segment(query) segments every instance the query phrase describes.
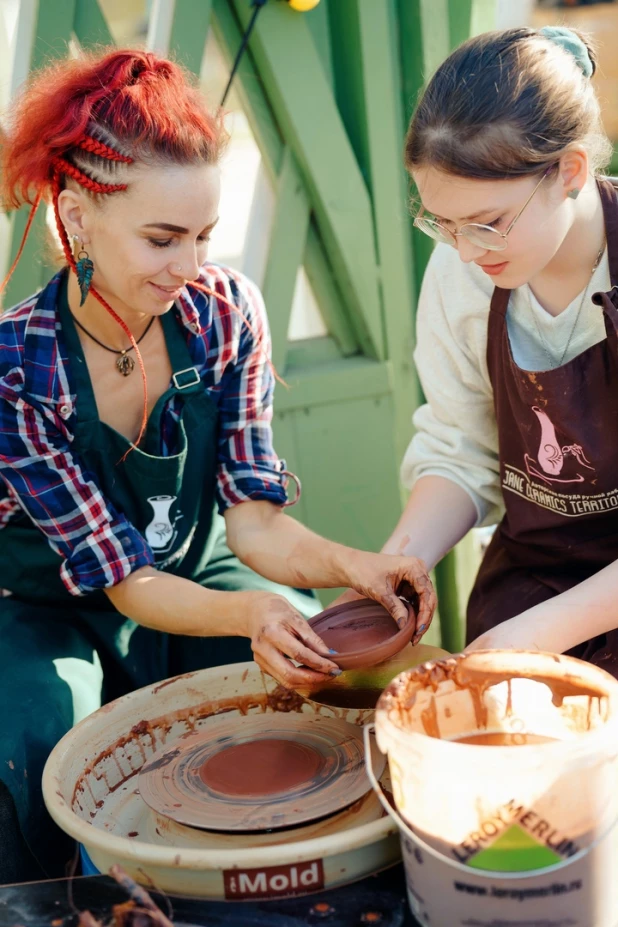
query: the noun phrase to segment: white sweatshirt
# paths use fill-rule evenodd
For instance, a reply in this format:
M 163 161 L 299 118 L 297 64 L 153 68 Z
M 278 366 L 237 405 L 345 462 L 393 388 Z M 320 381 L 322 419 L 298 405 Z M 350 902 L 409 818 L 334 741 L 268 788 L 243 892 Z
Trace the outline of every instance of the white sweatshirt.
M 503 507 L 499 478 L 498 441 L 492 389 L 486 361 L 488 314 L 494 283 L 475 263 L 465 264 L 460 260 L 457 250 L 446 244 L 438 244 L 428 264 L 420 294 L 417 316 L 417 343 L 414 358 L 427 402 L 414 413 L 413 422 L 416 432 L 405 454 L 401 470 L 402 481 L 409 490 L 422 475 L 440 475 L 453 481 L 469 493 L 478 511 L 477 526 L 493 524 L 501 518 Z M 573 326 L 583 295 L 583 290 L 565 310 L 555 317 L 543 309 L 526 285 L 512 292 L 507 313 L 507 327 L 515 362 L 524 369 L 542 371 L 550 368 L 546 350 L 539 335 L 539 327 L 556 366 L 570 338 L 563 364 L 606 337 L 602 309 L 591 302 L 592 293 L 610 290 L 609 264 L 606 250 L 588 286 L 588 295 L 573 331 Z

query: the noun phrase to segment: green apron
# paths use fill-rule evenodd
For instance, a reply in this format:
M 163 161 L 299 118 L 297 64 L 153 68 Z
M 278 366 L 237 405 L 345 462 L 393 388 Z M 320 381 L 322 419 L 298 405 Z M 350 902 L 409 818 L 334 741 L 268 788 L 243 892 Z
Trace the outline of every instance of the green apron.
M 73 725 L 105 702 L 170 675 L 253 658 L 248 639 L 236 637 L 199 638 L 169 635 L 143 628 L 116 611 L 102 590 L 79 598 L 70 595 L 59 578 L 61 558 L 52 550 L 43 534 L 25 517 L 11 520 L 0 532 L 0 586 L 13 594 L 0 600 L 0 703 L 4 715 L 0 741 L 0 777 L 13 795 L 23 836 L 48 875 L 60 875 L 71 846 L 45 811 L 40 785 L 43 766 L 52 748 Z M 110 502 L 140 531 L 152 548 L 156 567 L 218 590 L 269 590 L 283 595 L 308 618 L 320 609 L 313 594 L 289 589 L 264 579 L 239 562 L 226 546 L 224 519 L 216 513 L 215 494 L 217 459 L 218 412 L 195 370 L 175 309 L 162 316 L 162 323 L 173 373 L 171 387 L 160 397 L 149 418 L 144 443 L 120 462 L 129 447 L 128 440 L 100 420 L 84 354 L 67 304 L 67 275 L 63 278 L 58 296 L 58 313 L 69 352 L 77 399 L 77 424 L 72 449 L 83 467 Z M 166 404 L 175 393 L 183 399 L 175 456 L 160 457 L 161 419 Z

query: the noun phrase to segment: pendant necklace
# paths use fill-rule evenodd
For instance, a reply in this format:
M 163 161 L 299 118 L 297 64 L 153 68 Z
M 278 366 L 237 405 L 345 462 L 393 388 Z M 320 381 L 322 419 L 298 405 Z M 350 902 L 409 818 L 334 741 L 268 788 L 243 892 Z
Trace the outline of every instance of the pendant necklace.
M 104 344 L 88 331 L 77 318 L 73 314 L 73 320 L 78 327 L 90 338 L 101 347 L 110 352 L 118 355 L 115 362 L 117 368 L 120 374 L 126 377 L 131 374 L 135 366 L 135 360 L 128 352 L 133 351 L 133 346 L 123 350 L 119 350 L 111 348 Z M 154 323 L 156 316 L 153 316 L 147 326 L 145 330 L 136 342 L 138 346 L 145 337 Z

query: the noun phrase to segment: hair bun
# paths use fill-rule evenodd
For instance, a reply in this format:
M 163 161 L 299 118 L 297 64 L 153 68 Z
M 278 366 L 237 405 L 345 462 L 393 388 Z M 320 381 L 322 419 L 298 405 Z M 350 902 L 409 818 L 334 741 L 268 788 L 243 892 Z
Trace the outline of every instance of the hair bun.
M 596 65 L 591 50 L 580 35 L 572 29 L 562 26 L 547 26 L 539 30 L 540 34 L 565 50 L 573 57 L 583 74 L 588 78 L 592 77 L 596 69 Z

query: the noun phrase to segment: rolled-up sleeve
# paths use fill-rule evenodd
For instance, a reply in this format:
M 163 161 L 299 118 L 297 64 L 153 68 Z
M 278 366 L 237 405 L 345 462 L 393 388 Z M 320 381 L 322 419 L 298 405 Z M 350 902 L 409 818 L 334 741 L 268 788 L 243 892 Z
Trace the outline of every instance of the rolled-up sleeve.
M 69 592 L 77 596 L 116 585 L 138 568 L 154 563 L 152 551 L 137 529 L 105 499 L 90 474 L 85 472 L 71 450 L 72 438 L 64 421 L 52 408 L 22 395 L 22 371 L 14 370 L 0 380 L 0 475 L 11 496 L 45 536 L 50 546 L 60 557 L 59 571 L 62 581 Z
M 275 379 L 271 362 L 271 342 L 265 306 L 259 289 L 243 275 L 233 274 L 229 296 L 233 298 L 243 317 L 237 316 L 234 321 L 239 328 L 237 354 L 233 363 L 228 364 L 220 385 L 219 407 L 220 419 L 217 482 L 217 491 L 220 511 L 248 500 L 266 500 L 282 507 L 287 501 L 285 462 L 274 453 L 272 432 L 273 398 Z

